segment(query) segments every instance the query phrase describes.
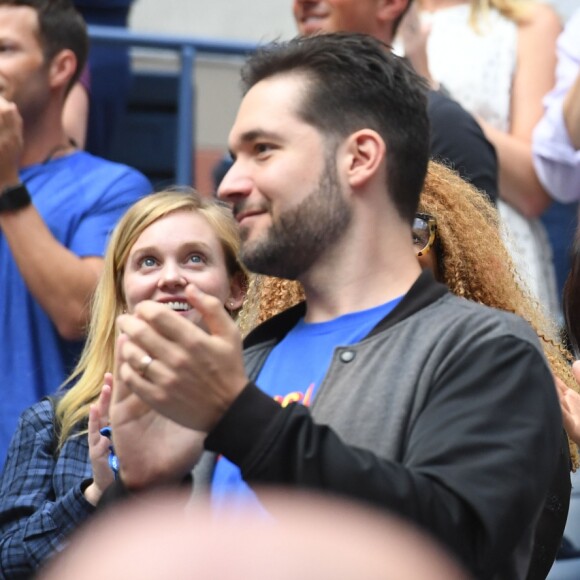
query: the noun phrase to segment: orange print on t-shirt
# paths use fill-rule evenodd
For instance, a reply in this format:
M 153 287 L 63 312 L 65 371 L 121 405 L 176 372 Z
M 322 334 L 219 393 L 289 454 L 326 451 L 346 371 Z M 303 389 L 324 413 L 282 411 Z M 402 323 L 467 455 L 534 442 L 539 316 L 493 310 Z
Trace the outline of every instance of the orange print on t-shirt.
M 292 403 L 298 403 L 303 405 L 307 407 L 310 405 L 311 401 L 312 394 L 314 390 L 315 384 L 311 383 L 305 393 L 297 391 L 289 393 L 285 396 L 279 395 L 274 396 L 274 400 L 280 404 L 282 408 L 287 406 Z

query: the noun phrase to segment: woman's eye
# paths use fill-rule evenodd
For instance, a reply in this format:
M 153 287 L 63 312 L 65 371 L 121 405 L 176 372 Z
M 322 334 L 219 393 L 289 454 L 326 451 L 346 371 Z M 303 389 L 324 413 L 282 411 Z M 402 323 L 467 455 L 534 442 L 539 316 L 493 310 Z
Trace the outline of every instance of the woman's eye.
M 204 261 L 203 256 L 202 256 L 198 254 L 194 254 L 190 256 L 189 260 L 190 262 L 196 264 L 205 262 Z
M 152 267 L 156 265 L 156 261 L 153 257 L 147 256 L 149 257 L 144 257 L 140 262 L 143 267 L 148 267 L 146 268 Z

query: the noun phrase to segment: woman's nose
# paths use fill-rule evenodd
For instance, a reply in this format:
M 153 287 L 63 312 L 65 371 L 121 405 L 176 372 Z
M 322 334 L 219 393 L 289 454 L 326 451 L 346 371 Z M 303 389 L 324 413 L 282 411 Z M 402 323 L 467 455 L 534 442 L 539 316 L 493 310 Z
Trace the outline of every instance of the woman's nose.
M 184 287 L 187 285 L 187 281 L 180 269 L 176 264 L 165 264 L 161 271 L 160 276 L 158 283 L 158 287 L 177 287 L 181 286 Z

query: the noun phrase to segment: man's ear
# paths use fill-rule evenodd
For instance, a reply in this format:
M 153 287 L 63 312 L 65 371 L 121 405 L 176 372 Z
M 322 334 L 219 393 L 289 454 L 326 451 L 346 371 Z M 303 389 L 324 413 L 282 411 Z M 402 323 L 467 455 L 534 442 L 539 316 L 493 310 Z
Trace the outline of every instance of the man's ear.
M 381 24 L 381 26 L 390 25 L 392 30 L 392 25 L 400 18 L 402 17 L 413 1 L 417 2 L 420 0 L 378 0 L 377 5 L 376 18 Z
M 377 0 L 377 16 L 384 21 L 392 21 L 398 18 L 410 6 L 413 1 L 417 2 L 420 0 Z
M 379 172 L 385 160 L 386 150 L 386 145 L 382 138 L 376 131 L 369 129 L 362 129 L 350 135 L 347 139 L 345 144 L 346 168 L 346 175 L 348 182 L 352 188 L 362 187 Z
M 54 56 L 49 68 L 49 81 L 51 88 L 56 89 L 62 87 L 66 88 L 77 69 L 77 60 L 75 55 L 70 49 L 64 49 Z

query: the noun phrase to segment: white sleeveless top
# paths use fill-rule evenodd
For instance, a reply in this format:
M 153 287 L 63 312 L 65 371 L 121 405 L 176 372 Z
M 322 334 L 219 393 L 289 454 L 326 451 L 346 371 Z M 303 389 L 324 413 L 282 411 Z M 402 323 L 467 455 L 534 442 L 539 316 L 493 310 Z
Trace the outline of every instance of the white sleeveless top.
M 492 10 L 480 19 L 478 32 L 469 25 L 470 8 L 468 4 L 462 4 L 441 9 L 433 13 L 423 12 L 421 17 L 431 22 L 432 26 L 427 48 L 430 70 L 433 78 L 442 83 L 456 101 L 473 114 L 482 118 L 497 129 L 508 132 L 510 125 L 510 101 L 517 56 L 518 28 L 514 22 L 504 17 L 497 10 Z M 498 199 L 498 208 L 504 228 L 504 239 L 514 260 L 517 271 L 530 290 L 550 315 L 557 317 L 559 312 L 554 268 L 551 250 L 544 227 L 539 220 L 527 220 L 518 210 Z

